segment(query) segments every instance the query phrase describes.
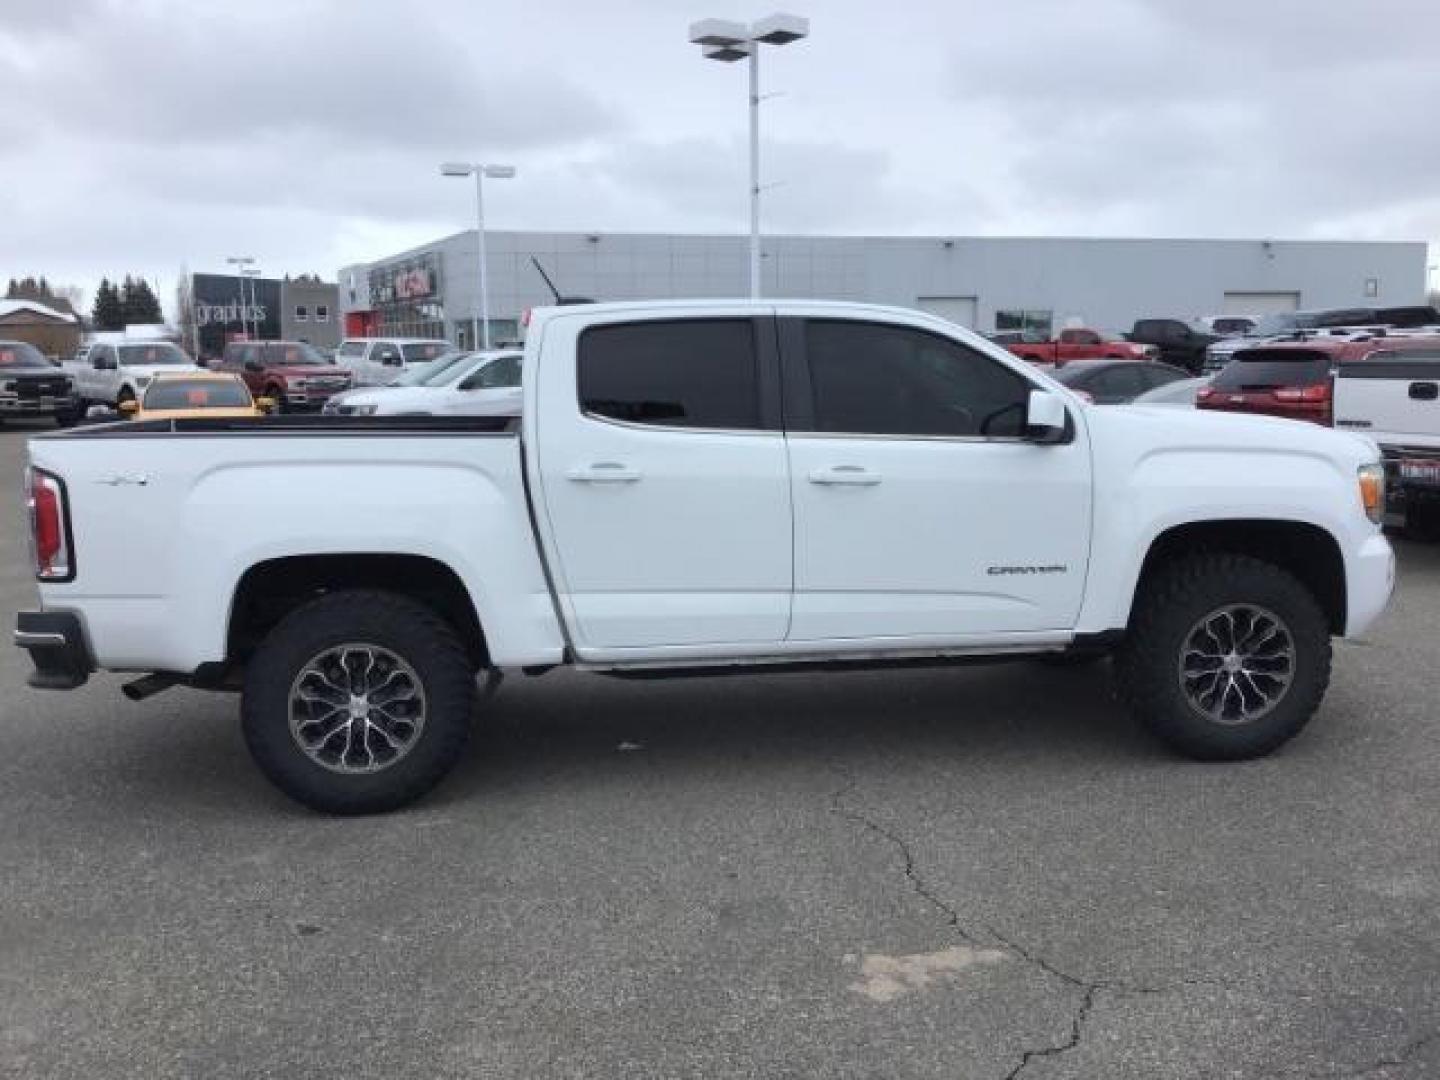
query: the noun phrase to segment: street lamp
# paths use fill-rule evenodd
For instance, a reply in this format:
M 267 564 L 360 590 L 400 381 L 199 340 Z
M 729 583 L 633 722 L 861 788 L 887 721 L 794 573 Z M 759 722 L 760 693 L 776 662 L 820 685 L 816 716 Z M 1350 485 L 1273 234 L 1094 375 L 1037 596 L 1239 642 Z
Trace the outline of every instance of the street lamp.
M 240 296 L 242 331 L 248 341 L 250 336 L 246 316 L 246 307 L 244 283 L 245 268 L 255 263 L 254 257 L 246 256 L 231 256 L 226 259 L 226 263 L 238 267 L 237 273 L 240 277 Z
M 245 267 L 240 270 L 242 277 L 250 279 L 250 299 L 249 312 L 252 318 L 254 329 L 253 339 L 247 332 L 247 340 L 260 340 L 260 319 L 257 312 L 257 297 L 255 280 L 263 272 L 258 268 Z M 243 286 L 242 288 L 242 305 L 243 303 Z
M 490 337 L 487 276 L 486 239 L 484 219 L 483 182 L 484 178 L 499 179 L 509 179 L 516 175 L 515 166 L 477 163 L 461 163 L 451 162 L 440 165 L 441 175 L 449 177 L 463 177 L 474 175 L 476 184 L 477 228 L 479 261 L 479 286 L 480 333 L 476 335 L 485 350 L 490 349 Z
M 787 14 L 774 14 L 749 25 L 720 19 L 707 19 L 691 24 L 689 42 L 699 45 L 704 58 L 729 63 L 748 57 L 749 80 L 750 234 L 750 293 L 752 298 L 760 298 L 760 249 L 759 226 L 760 202 L 759 155 L 759 56 L 761 44 L 783 45 L 809 36 L 809 19 Z

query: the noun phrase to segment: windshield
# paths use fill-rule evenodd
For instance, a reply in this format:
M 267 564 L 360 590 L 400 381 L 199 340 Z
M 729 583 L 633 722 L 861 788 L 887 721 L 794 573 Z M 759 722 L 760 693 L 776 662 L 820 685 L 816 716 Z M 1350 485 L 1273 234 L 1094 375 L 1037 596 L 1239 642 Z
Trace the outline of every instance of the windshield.
M 212 379 L 193 380 L 179 379 L 166 379 L 153 383 L 144 398 L 143 407 L 147 410 L 158 410 L 204 408 L 247 408 L 253 405 L 249 392 L 241 381 Z
M 118 345 L 118 361 L 121 366 L 140 365 L 186 365 L 191 364 L 190 358 L 176 346 L 169 343 L 158 342 L 139 345 Z
M 48 369 L 52 367 L 37 347 L 24 342 L 0 342 L 0 368 L 10 369 L 21 368 L 44 368 Z
M 403 360 L 406 364 L 433 361 L 451 350 L 451 346 L 445 342 L 437 341 L 420 343 L 404 344 L 400 346 Z
M 267 356 L 274 362 L 287 366 L 302 366 L 321 365 L 330 366 L 331 362 L 314 346 L 304 342 L 285 343 L 277 360 Z
M 521 379 L 521 354 L 511 354 L 492 358 L 474 369 L 459 389 L 494 389 L 519 387 Z

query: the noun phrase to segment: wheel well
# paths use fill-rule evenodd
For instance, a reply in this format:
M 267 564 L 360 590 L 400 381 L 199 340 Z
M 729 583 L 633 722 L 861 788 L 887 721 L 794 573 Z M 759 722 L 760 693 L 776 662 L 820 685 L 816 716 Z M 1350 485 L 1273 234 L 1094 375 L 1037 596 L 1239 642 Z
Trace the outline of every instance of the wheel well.
M 276 624 L 295 608 L 318 595 L 346 588 L 380 589 L 404 595 L 428 606 L 451 624 L 476 667 L 488 666 L 488 648 L 471 598 L 461 579 L 445 564 L 424 556 L 385 554 L 347 554 L 293 556 L 266 561 L 253 566 L 240 578 L 232 601 L 227 640 L 227 658 L 233 662 L 243 662 Z
M 1220 552 L 1248 555 L 1284 568 L 1297 577 L 1314 595 L 1326 614 L 1332 633 L 1343 635 L 1347 616 L 1345 566 L 1339 546 L 1331 534 L 1319 527 L 1302 522 L 1240 519 L 1189 523 L 1171 528 L 1156 538 L 1145 558 L 1136 592 L 1156 569 L 1175 558 L 1200 552 Z

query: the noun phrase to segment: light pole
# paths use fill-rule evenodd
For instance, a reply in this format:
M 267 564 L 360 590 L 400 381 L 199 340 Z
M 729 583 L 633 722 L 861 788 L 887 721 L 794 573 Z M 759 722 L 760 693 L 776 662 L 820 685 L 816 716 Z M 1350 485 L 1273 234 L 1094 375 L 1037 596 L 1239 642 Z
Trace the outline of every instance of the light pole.
M 259 317 L 256 313 L 256 297 L 255 279 L 263 273 L 259 268 L 248 267 L 241 270 L 242 276 L 250 280 L 250 298 L 249 311 L 252 317 L 254 331 L 253 338 L 247 333 L 247 340 L 258 340 L 260 335 Z
M 807 37 L 809 33 L 809 19 L 787 14 L 774 14 L 749 25 L 720 19 L 707 19 L 692 24 L 689 33 L 690 42 L 699 45 L 705 58 L 729 63 L 748 57 L 749 91 L 750 233 L 750 296 L 759 299 L 761 291 L 760 246 L 759 90 L 759 57 L 761 44 L 782 45 Z
M 476 336 L 486 351 L 490 348 L 486 243 L 484 216 L 483 185 L 484 178 L 499 179 L 513 178 L 516 174 L 515 166 L 491 164 L 450 162 L 442 164 L 440 169 L 442 176 L 455 177 L 475 176 L 476 189 L 477 225 L 479 268 L 478 290 L 479 294 L 479 332 Z
M 226 259 L 227 263 L 237 267 L 237 274 L 240 278 L 240 294 L 242 333 L 248 341 L 250 337 L 246 318 L 245 286 L 245 268 L 255 263 L 254 257 L 246 256 L 231 256 Z

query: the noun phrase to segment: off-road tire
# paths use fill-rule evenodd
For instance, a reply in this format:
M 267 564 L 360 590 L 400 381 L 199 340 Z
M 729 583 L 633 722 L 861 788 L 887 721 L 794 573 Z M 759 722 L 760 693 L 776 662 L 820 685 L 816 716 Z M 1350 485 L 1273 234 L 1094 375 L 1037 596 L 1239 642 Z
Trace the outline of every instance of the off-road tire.
M 398 594 L 369 590 L 347 590 L 324 595 L 292 611 L 268 634 L 247 665 L 242 698 L 242 728 L 249 751 L 265 776 L 290 798 L 319 811 L 345 815 L 385 812 L 409 804 L 433 789 L 461 758 L 470 733 L 476 694 L 476 672 L 452 627 L 430 609 Z M 401 658 L 416 674 L 426 702 L 423 727 L 404 756 L 373 773 L 342 773 L 329 770 L 306 753 L 290 732 L 291 686 L 311 659 L 327 648 L 353 643 L 376 646 Z
M 1141 584 L 1125 639 L 1115 656 L 1114 672 L 1118 694 L 1134 716 L 1157 737 L 1182 755 L 1199 760 L 1240 760 L 1266 755 L 1296 735 L 1315 713 L 1328 685 L 1331 667 L 1330 627 L 1325 614 L 1312 592 L 1287 570 L 1251 556 L 1211 553 L 1182 557 L 1161 566 Z M 1270 711 L 1250 720 L 1222 725 L 1191 704 L 1179 677 L 1180 654 L 1193 627 L 1207 615 L 1231 604 L 1257 605 L 1277 615 L 1289 632 L 1295 652 L 1292 679 Z

